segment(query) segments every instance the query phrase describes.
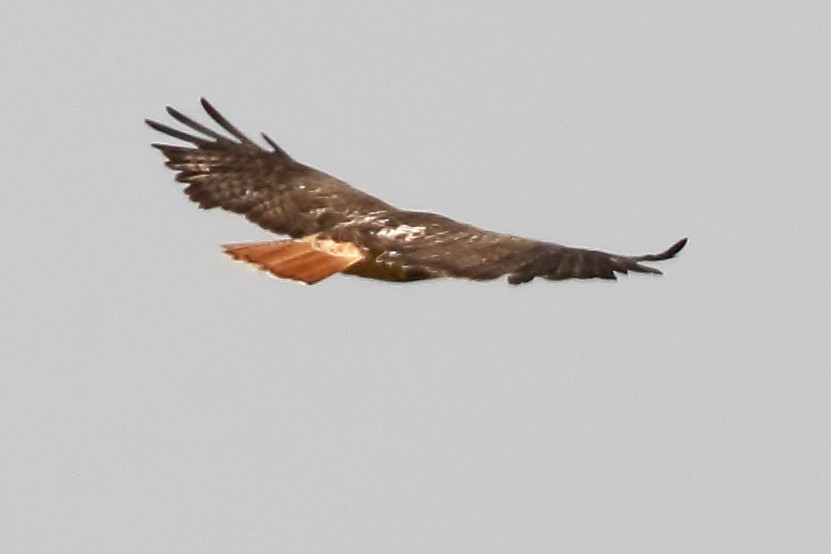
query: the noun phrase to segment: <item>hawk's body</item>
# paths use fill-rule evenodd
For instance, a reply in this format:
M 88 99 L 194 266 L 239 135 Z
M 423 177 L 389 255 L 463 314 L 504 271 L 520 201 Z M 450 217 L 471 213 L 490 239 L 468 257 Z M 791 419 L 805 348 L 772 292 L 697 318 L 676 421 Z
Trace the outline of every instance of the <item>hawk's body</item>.
M 186 133 L 149 120 L 148 124 L 157 130 L 195 145 L 188 147 L 154 144 L 168 159 L 166 166 L 178 171 L 176 180 L 190 184 L 184 192 L 202 208 L 220 207 L 243 215 L 267 230 L 292 237 L 288 240 L 225 246 L 226 251 L 235 258 L 253 263 L 276 275 L 312 283 L 338 272 L 394 281 L 403 281 L 441 277 L 460 277 L 487 281 L 507 274 L 509 283 L 524 283 L 538 276 L 554 280 L 573 278 L 615 278 L 615 272 L 661 273 L 639 262 L 671 259 L 687 243 L 684 238 L 659 255 L 625 256 L 553 244 L 480 229 L 437 214 L 398 209 L 331 176 L 295 161 L 263 133 L 272 150 L 265 150 L 243 135 L 203 99 L 204 110 L 234 139 L 223 136 L 168 107 L 169 114 L 207 139 Z

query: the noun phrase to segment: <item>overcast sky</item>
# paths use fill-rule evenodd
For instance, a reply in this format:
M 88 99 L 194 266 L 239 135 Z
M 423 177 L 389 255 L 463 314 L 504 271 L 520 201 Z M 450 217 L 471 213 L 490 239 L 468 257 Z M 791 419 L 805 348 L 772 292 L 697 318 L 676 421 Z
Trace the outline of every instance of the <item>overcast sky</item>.
M 0 221 L 0 551 L 35 553 L 259 552 L 344 553 L 578 552 L 673 553 L 821 552 L 831 544 L 831 388 L 829 212 L 831 205 L 831 6 L 826 2 L 283 2 L 7 2 L 0 6 L 0 166 L 3 170 Z M 295 157 L 401 207 L 434 211 L 487 228 L 573 245 L 632 254 L 659 251 L 684 235 L 691 239 L 679 258 L 660 264 L 665 276 L 624 276 L 617 282 L 474 283 L 450 280 L 396 285 L 338 275 L 311 287 L 267 277 L 223 257 L 219 245 L 271 236 L 234 214 L 197 210 L 148 144 L 161 138 L 142 123 L 145 116 L 165 121 L 168 103 L 204 122 L 198 97 L 206 96 L 235 124 L 252 135 L 263 129 Z

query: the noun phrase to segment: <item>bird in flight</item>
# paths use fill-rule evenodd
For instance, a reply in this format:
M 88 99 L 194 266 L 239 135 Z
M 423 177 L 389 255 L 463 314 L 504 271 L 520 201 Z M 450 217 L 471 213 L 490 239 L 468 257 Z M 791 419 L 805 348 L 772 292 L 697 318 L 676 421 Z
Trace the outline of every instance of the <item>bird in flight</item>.
M 399 209 L 336 178 L 294 160 L 264 132 L 261 136 L 270 149 L 263 148 L 244 135 L 203 98 L 200 104 L 224 133 L 218 132 L 168 106 L 167 113 L 189 129 L 185 132 L 149 119 L 145 122 L 152 128 L 193 146 L 153 144 L 167 159 L 166 166 L 176 171 L 175 179 L 188 185 L 183 192 L 202 209 L 219 207 L 240 214 L 265 229 L 291 238 L 273 241 L 223 245 L 224 251 L 236 260 L 247 262 L 276 276 L 313 284 L 338 272 L 388 281 L 410 281 L 442 277 L 489 280 L 505 276 L 510 284 L 526 283 L 537 277 L 552 280 L 601 278 L 616 279 L 616 273 L 634 272 L 660 274 L 659 270 L 641 263 L 671 259 L 687 244 L 684 237 L 662 253 L 630 256 L 570 247 L 481 229 L 437 214 Z

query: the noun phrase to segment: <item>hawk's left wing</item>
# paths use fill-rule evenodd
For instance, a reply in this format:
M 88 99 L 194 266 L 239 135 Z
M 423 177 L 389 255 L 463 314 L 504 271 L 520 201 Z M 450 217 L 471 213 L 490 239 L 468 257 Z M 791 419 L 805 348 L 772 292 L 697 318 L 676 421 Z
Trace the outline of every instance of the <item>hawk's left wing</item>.
M 178 171 L 175 180 L 189 184 L 184 192 L 203 209 L 218 207 L 241 214 L 267 230 L 296 237 L 308 236 L 330 228 L 340 222 L 352 219 L 361 214 L 392 208 L 388 204 L 329 175 L 297 162 L 264 133 L 263 138 L 271 148 L 270 152 L 256 144 L 225 119 L 204 97 L 200 102 L 208 114 L 229 136 L 224 135 L 195 121 L 169 106 L 166 111 L 177 121 L 189 128 L 188 133 L 151 120 L 146 121 L 149 126 L 174 138 L 190 143 L 190 147 L 153 143 L 167 158 L 166 166 Z

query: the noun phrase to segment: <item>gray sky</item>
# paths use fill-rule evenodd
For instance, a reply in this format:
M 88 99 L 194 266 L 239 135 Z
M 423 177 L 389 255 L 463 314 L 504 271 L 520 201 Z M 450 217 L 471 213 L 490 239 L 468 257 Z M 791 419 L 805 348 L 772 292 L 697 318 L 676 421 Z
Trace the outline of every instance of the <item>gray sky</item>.
M 246 2 L 36 3 L 13 0 L 0 6 L 0 159 L 2 163 L 0 331 L 0 552 L 177 552 L 428 553 L 495 552 L 819 552 L 831 545 L 831 441 L 828 252 L 831 163 L 831 8 L 827 2 Z M 535 281 L 528 286 L 450 281 L 395 285 L 337 276 L 311 288 L 271 278 L 223 258 L 219 244 L 269 237 L 236 215 L 196 210 L 148 143 L 160 138 L 141 123 L 146 116 L 164 120 L 166 103 L 204 121 L 196 100 L 203 95 L 251 135 L 264 129 L 294 156 L 404 208 L 433 210 L 486 228 L 629 254 L 658 251 L 685 234 L 691 241 L 680 258 L 661 264 L 665 277 L 634 276 L 615 283 Z

